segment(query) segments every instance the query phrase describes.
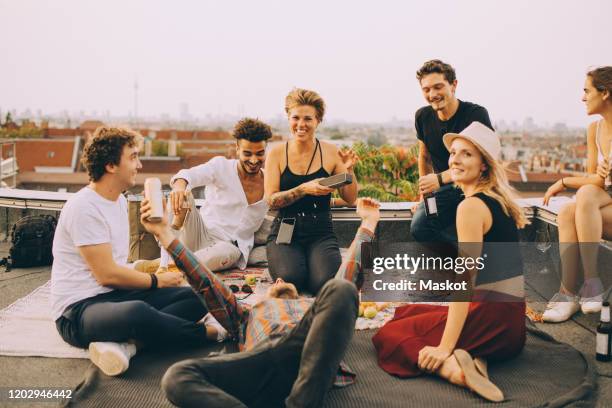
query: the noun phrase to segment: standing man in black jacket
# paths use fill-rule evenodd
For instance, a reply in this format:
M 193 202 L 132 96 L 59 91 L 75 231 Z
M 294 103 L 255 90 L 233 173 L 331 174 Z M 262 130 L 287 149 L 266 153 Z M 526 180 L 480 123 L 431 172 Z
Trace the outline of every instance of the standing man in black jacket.
M 425 62 L 416 74 L 424 97 L 429 105 L 421 108 L 415 113 L 415 124 L 419 146 L 418 168 L 419 172 L 419 189 L 421 200 L 414 213 L 411 225 L 411 233 L 416 241 L 429 243 L 438 242 L 456 242 L 457 238 L 455 223 L 457 207 L 462 198 L 459 190 L 452 185 L 448 164 L 449 154 L 441 138 L 447 133 L 459 133 L 475 120 L 493 129 L 487 110 L 479 105 L 457 99 L 455 95 L 458 81 L 452 66 L 437 59 Z M 431 193 L 435 193 L 438 217 L 427 217 L 424 206 L 423 196 Z

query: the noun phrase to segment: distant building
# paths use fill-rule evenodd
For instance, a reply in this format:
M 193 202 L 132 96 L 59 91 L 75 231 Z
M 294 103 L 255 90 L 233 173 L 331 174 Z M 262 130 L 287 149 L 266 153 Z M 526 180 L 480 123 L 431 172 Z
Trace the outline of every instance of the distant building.
M 88 131 L 93 133 L 98 127 L 104 126 L 106 125 L 102 122 L 97 120 L 86 120 L 80 124 L 78 128 L 86 132 Z
M 62 190 L 75 191 L 88 184 L 89 180 L 80 161 L 84 145 L 98 127 L 106 125 L 103 122 L 88 120 L 76 128 L 63 128 L 41 127 L 42 137 L 22 139 L 10 139 L 10 144 L 0 150 L 1 158 L 7 159 L 13 156 L 12 144 L 15 146 L 15 155 L 19 169 L 17 177 L 17 185 L 23 188 L 52 191 Z M 134 192 L 141 192 L 145 177 L 150 176 L 159 177 L 166 185 L 172 176 L 182 169 L 205 163 L 216 156 L 235 157 L 235 140 L 229 132 L 221 131 L 205 131 L 199 130 L 189 131 L 170 129 L 159 130 L 139 129 L 140 133 L 152 142 L 162 142 L 175 141 L 180 147 L 180 155 L 170 156 L 164 155 L 140 156 L 143 167 L 139 174 Z M 277 142 L 283 139 L 280 135 L 274 135 L 272 141 Z M 167 146 L 161 151 L 168 152 Z
M 572 175 L 565 172 L 538 172 L 530 171 L 523 166 L 520 161 L 514 161 L 507 164 L 505 168 L 508 180 L 513 187 L 520 192 L 524 192 L 528 191 L 533 192 L 544 192 L 554 183 L 561 178 Z

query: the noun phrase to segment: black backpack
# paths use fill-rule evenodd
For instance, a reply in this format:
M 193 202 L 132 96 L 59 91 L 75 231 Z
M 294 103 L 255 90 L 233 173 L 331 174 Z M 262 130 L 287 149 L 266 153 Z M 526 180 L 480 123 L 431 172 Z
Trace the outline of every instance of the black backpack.
M 10 256 L 9 267 L 21 267 L 42 266 L 51 265 L 53 261 L 52 247 L 57 220 L 53 215 L 30 215 L 21 218 L 15 224 L 12 229 L 11 236 L 12 245 L 9 252 Z

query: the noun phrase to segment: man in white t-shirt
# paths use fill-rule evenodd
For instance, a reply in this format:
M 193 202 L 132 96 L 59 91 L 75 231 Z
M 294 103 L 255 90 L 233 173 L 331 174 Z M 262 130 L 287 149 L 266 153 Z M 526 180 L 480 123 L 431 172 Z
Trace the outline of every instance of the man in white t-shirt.
M 54 261 L 52 267 L 52 309 L 58 331 L 66 342 L 77 347 L 89 348 L 91 360 L 107 375 L 117 375 L 128 369 L 130 357 L 137 351 L 132 341 L 148 346 L 200 344 L 208 339 L 217 339 L 218 331 L 199 322 L 208 312 L 191 288 L 178 286 L 182 283 L 182 273 L 172 272 L 156 275 L 139 272 L 126 266 L 129 246 L 128 215 L 127 202 L 122 192 L 135 185 L 137 171 L 142 167 L 138 155 L 141 136 L 127 129 L 102 127 L 97 129 L 83 152 L 83 162 L 89 174 L 90 184 L 72 196 L 63 207 L 55 233 L 53 248 Z
M 255 247 L 254 236 L 263 223 L 268 206 L 263 198 L 264 186 L 262 169 L 265 159 L 267 141 L 272 135 L 271 127 L 256 119 L 244 118 L 234 126 L 233 135 L 236 140 L 237 159 L 229 159 L 219 156 L 204 164 L 180 171 L 171 179 L 172 191 L 170 200 L 175 218 L 174 227 L 179 228 L 181 215 L 185 216 L 184 224 L 180 230 L 179 239 L 205 264 L 213 271 L 217 271 L 234 267 L 242 269 L 249 265 L 265 262 L 265 246 Z M 191 188 L 205 186 L 205 200 L 198 215 L 196 211 L 187 211 L 182 204 L 188 202 L 190 208 L 195 208 L 193 197 L 187 193 Z

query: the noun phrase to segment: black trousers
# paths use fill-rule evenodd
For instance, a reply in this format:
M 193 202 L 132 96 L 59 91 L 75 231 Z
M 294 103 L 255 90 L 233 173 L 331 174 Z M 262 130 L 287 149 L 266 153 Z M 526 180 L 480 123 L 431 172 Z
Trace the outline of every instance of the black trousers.
M 177 363 L 170 367 L 163 377 L 162 388 L 170 402 L 180 407 L 228 408 L 233 407 L 320 407 L 335 378 L 340 362 L 353 335 L 358 306 L 358 297 L 355 285 L 347 280 L 333 279 L 325 284 L 313 304 L 296 327 L 282 338 L 266 341 L 250 351 L 199 359 L 192 359 Z
M 56 326 L 63 339 L 68 343 L 77 347 L 86 348 L 90 342 L 103 341 L 124 342 L 128 340 L 134 340 L 146 346 L 156 347 L 171 344 L 195 345 L 207 341 L 204 324 L 195 324 L 206 315 L 207 309 L 190 287 L 175 287 L 152 290 L 116 290 L 85 299 L 69 306 L 61 317 L 56 320 Z
M 275 219 L 267 243 L 267 255 L 270 274 L 273 279 L 281 278 L 287 282 L 293 283 L 300 292 L 305 291 L 316 295 L 326 282 L 334 277 L 342 262 L 337 238 L 333 231 L 331 213 L 325 212 L 320 213 L 290 216 L 297 218 L 291 244 L 275 244 L 280 225 L 281 215 Z

